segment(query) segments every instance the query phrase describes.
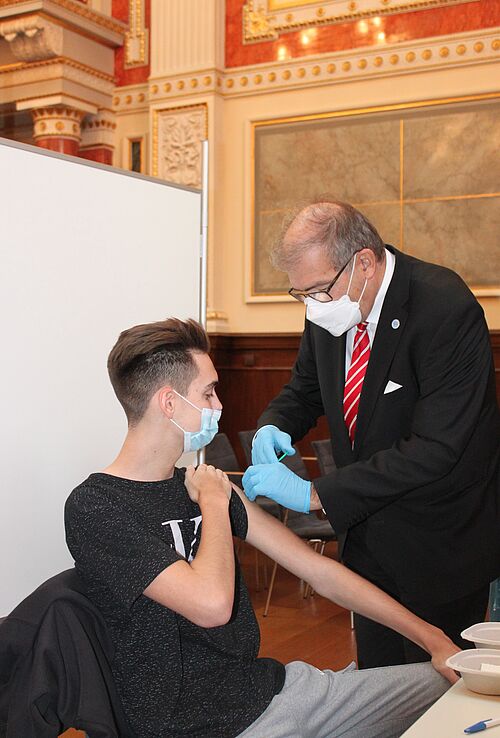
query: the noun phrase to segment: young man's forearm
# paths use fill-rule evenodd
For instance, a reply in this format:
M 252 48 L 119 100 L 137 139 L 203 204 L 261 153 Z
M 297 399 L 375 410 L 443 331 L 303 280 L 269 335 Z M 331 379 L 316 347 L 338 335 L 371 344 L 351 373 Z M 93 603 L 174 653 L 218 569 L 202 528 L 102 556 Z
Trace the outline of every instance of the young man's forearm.
M 234 583 L 235 573 L 234 548 L 228 507 L 230 502 L 226 499 L 211 497 L 205 501 L 201 501 L 200 506 L 202 514 L 202 529 L 199 548 L 195 557 L 191 563 L 191 570 L 202 579 L 207 592 L 211 592 L 215 602 L 222 611 L 227 610 L 227 620 L 230 616 L 234 598 Z

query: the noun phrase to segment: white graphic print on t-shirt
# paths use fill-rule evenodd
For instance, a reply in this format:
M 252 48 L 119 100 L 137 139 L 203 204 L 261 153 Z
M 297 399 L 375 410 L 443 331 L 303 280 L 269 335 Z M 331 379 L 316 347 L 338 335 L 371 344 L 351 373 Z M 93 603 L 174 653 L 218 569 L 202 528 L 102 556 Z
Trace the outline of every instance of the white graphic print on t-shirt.
M 194 558 L 193 553 L 195 544 L 197 540 L 197 533 L 202 519 L 201 515 L 185 520 L 179 519 L 162 522 L 162 526 L 170 526 L 173 538 L 173 543 L 172 548 L 175 548 L 178 554 L 185 558 L 190 563 Z M 189 548 L 189 554 L 186 556 L 186 548 Z

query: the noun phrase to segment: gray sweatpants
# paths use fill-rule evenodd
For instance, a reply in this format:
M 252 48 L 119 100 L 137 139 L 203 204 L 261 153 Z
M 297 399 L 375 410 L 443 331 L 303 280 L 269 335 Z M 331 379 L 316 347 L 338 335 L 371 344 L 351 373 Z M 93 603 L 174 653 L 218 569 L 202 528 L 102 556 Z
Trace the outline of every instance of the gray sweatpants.
M 304 662 L 296 661 L 286 665 L 286 678 L 282 691 L 275 696 L 266 710 L 239 738 L 397 738 L 435 701 L 448 689 L 449 683 L 432 668 L 430 662 L 357 671 L 354 664 L 341 671 L 320 670 Z

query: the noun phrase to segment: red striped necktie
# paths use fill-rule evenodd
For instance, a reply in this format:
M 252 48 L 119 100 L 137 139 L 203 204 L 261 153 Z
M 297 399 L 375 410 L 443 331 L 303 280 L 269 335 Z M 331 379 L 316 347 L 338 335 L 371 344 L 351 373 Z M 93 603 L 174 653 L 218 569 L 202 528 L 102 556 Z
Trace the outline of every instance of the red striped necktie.
M 354 338 L 352 357 L 350 366 L 346 377 L 343 406 L 344 406 L 344 417 L 352 446 L 354 443 L 357 417 L 362 387 L 370 355 L 370 346 L 366 322 L 357 324 L 357 331 Z

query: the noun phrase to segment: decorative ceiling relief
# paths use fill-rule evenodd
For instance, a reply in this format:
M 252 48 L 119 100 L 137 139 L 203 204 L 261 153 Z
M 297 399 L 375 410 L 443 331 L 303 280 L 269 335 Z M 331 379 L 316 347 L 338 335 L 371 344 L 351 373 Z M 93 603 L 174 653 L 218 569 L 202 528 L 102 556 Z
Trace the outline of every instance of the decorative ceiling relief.
M 245 43 L 249 43 L 277 39 L 281 33 L 293 31 L 314 26 L 348 22 L 378 16 L 475 2 L 472 0 L 332 0 L 323 3 L 310 0 L 247 0 L 243 10 L 243 38 Z

